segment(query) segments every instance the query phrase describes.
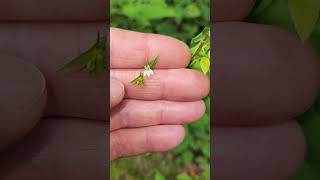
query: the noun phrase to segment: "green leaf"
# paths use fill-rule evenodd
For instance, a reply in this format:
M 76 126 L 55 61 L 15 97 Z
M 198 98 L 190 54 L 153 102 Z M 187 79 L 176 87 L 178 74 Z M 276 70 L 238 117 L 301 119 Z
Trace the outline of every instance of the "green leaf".
M 182 159 L 185 166 L 187 166 L 191 163 L 193 158 L 193 154 L 189 151 L 187 151 L 182 154 Z
M 155 58 L 148 62 L 147 66 L 151 67 L 149 68 L 152 69 L 153 69 L 157 62 L 159 57 L 159 56 L 158 54 Z
M 175 17 L 176 13 L 175 13 L 174 9 L 173 9 L 169 7 L 164 4 L 160 4 L 154 5 L 149 3 L 141 4 L 131 3 L 133 4 L 130 4 L 123 6 L 122 11 L 123 14 L 131 18 L 138 19 L 143 21 L 147 21 L 157 19 L 159 19 L 171 17 Z
M 320 1 L 318 0 L 288 0 L 288 5 L 290 13 L 291 13 L 292 19 L 295 25 L 295 27 L 300 37 L 303 42 L 307 40 L 309 38 L 313 31 L 319 17 L 320 7 Z
M 251 16 L 255 16 L 260 14 L 261 13 L 267 8 L 271 5 L 274 0 L 260 0 L 260 2 L 258 2 L 257 1 L 256 6 L 251 14 Z
M 202 57 L 200 61 L 200 65 L 203 73 L 206 74 L 209 72 L 210 68 L 210 60 L 206 57 Z
M 204 100 L 206 108 L 206 113 L 210 114 L 210 105 L 211 101 L 210 100 L 210 96 L 207 96 Z
M 106 37 L 101 38 L 99 32 L 98 32 L 96 41 L 94 45 L 88 50 L 82 54 L 65 65 L 60 69 L 63 70 L 78 67 L 80 68 L 87 73 L 92 74 L 100 75 L 103 71 L 107 69 L 106 64 L 105 57 L 106 57 L 105 53 L 106 41 Z
M 201 14 L 201 13 L 198 7 L 194 4 L 189 4 L 185 9 L 185 17 L 188 18 L 195 18 L 200 16 Z
M 155 175 L 155 180 L 166 180 L 166 179 L 158 170 Z
M 179 174 L 176 178 L 178 180 L 192 180 L 192 178 L 185 173 L 183 173 Z
M 91 62 L 94 57 L 95 53 L 93 46 L 92 48 L 91 48 L 85 52 L 81 54 L 77 58 L 73 59 L 73 60 L 62 67 L 61 70 L 72 68 L 80 66 L 85 66 L 90 60 Z
M 140 73 L 139 76 L 138 76 L 133 80 L 130 82 L 135 85 L 140 85 L 138 86 L 143 85 L 144 85 L 144 80 L 143 73 Z

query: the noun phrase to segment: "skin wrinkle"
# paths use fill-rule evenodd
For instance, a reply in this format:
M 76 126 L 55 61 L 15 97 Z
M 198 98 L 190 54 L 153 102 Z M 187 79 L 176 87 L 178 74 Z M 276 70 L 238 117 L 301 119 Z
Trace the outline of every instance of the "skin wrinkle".
M 143 130 L 145 138 L 144 139 L 144 146 L 146 146 L 142 149 L 146 150 L 144 152 L 150 151 L 151 152 L 155 151 L 154 150 L 153 144 L 151 143 L 150 142 L 150 138 L 148 134 L 149 134 L 150 129 L 148 128 L 144 128 Z
M 166 101 L 161 101 L 160 105 L 158 106 L 160 106 L 158 114 L 158 120 L 157 124 L 161 125 L 162 123 L 163 121 L 164 123 L 165 118 L 164 120 L 165 116 L 165 113 L 168 112 L 168 105 L 167 107 L 168 102 Z

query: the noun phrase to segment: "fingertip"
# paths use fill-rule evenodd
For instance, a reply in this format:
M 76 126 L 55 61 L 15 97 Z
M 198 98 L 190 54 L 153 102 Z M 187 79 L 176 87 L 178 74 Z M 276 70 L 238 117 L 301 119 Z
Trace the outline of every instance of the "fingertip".
M 207 75 L 206 75 L 201 72 L 197 71 L 198 77 L 199 78 L 196 82 L 198 83 L 195 86 L 199 92 L 199 94 L 201 98 L 205 98 L 209 94 L 210 90 L 210 80 Z
M 181 144 L 183 142 L 185 135 L 185 131 L 183 126 L 181 125 L 161 125 L 163 126 L 158 126 L 158 128 L 153 129 L 152 128 L 153 132 L 148 133 L 154 137 L 151 137 L 149 138 L 154 140 L 151 142 L 149 142 L 151 146 L 151 151 L 156 152 L 164 152 L 174 148 Z
M 193 98 L 188 100 L 199 100 L 204 98 L 209 94 L 210 88 L 210 81 L 208 77 L 204 74 L 202 72 L 190 69 L 183 69 L 185 70 L 181 71 L 181 76 L 185 76 L 183 78 L 187 83 L 188 84 L 184 86 L 190 85 L 190 88 L 185 92 L 187 92 L 193 95 Z M 190 95 L 189 95 L 190 97 L 192 96 Z
M 182 120 L 183 124 L 186 124 L 194 122 L 200 119 L 204 114 L 206 109 L 204 101 L 200 100 L 199 101 L 191 102 L 185 102 L 189 104 L 185 107 L 188 108 L 184 111 L 186 112 L 184 116 L 183 117 L 184 119 Z
M 124 89 L 125 89 L 123 84 L 119 81 L 111 78 L 110 81 L 110 107 L 112 108 L 117 105 L 121 102 L 123 98 L 125 93 L 124 94 Z
M 181 59 L 183 60 L 184 64 L 183 68 L 184 67 L 186 67 L 190 64 L 191 56 L 191 52 L 189 46 L 185 43 L 181 41 L 180 40 L 181 48 L 181 57 L 182 55 Z

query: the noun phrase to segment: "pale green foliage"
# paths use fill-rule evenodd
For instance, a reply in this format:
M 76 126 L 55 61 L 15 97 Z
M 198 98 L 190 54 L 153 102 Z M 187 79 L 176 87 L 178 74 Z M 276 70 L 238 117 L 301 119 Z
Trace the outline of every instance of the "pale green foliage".
M 193 69 L 198 69 L 199 65 L 204 74 L 210 73 L 210 28 L 206 27 L 201 33 L 191 40 L 191 49 L 192 59 L 190 64 L 189 67 Z

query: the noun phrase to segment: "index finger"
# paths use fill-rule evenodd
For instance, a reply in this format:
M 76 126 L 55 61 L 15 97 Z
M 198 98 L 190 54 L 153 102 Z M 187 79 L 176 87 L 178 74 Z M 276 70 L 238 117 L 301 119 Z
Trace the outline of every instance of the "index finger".
M 190 52 L 188 46 L 183 42 L 173 38 L 167 36 L 161 35 L 144 33 L 136 32 L 114 28 L 111 28 L 110 33 L 110 67 L 113 69 L 142 68 L 147 64 L 147 62 L 151 59 L 159 55 L 159 59 L 155 68 L 185 68 L 189 64 L 190 58 Z

